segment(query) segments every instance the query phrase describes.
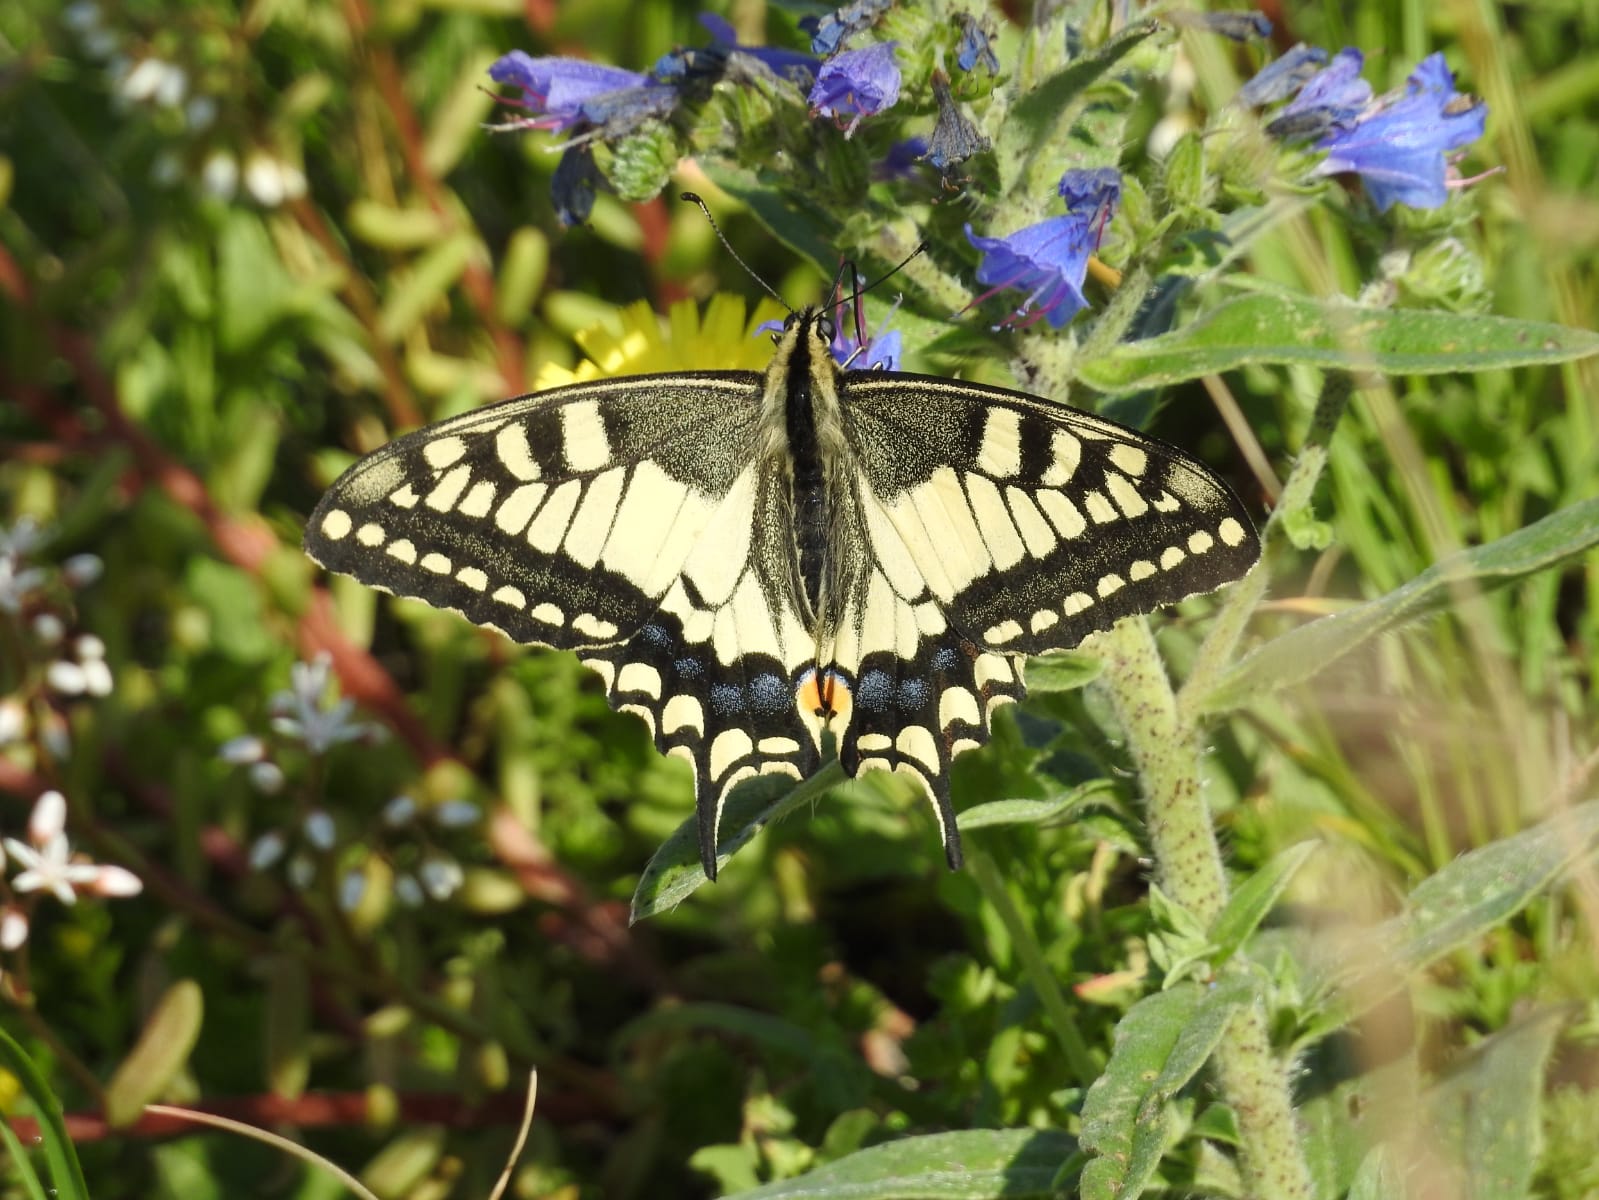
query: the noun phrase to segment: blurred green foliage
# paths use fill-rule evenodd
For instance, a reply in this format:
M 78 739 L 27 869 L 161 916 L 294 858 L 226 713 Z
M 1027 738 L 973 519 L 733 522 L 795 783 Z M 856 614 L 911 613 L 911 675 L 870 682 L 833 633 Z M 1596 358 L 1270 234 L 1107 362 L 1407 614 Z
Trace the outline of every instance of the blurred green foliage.
M 656 0 L 60 4 L 20 0 L 0 12 L 0 528 L 42 531 L 23 559 L 43 572 L 26 605 L 0 618 L 0 831 L 20 839 L 41 790 L 63 792 L 75 845 L 144 879 L 141 897 L 30 907 L 26 943 L 0 956 L 0 1022 L 26 1047 L 68 1112 L 95 1198 L 332 1195 L 316 1172 L 236 1135 L 100 1125 L 154 1094 L 292 1132 L 387 1197 L 487 1196 L 509 1150 L 528 1068 L 540 1069 L 539 1114 L 512 1195 L 693 1196 L 797 1178 L 850 1195 L 932 1195 L 927 1162 L 958 1155 L 973 1194 L 1039 1194 L 1080 1168 L 1085 1101 L 1121 1018 L 1167 970 L 1218 951 L 1180 913 L 1153 903 L 1135 767 L 1102 695 L 1074 678 L 998 721 L 993 746 L 956 766 L 956 803 L 1036 802 L 986 812 L 968 837 L 987 868 L 946 873 L 923 805 L 881 778 L 844 785 L 754 837 L 713 887 L 632 928 L 626 906 L 651 855 L 691 811 L 689 781 L 568 655 L 521 651 L 450 616 L 317 576 L 298 548 L 303 517 L 342 467 L 402 429 L 528 389 L 540 371 L 580 361 L 579 335 L 631 303 L 756 291 L 692 208 L 645 195 L 665 179 L 707 193 L 732 245 L 792 303 L 817 299 L 840 253 L 885 268 L 926 229 L 934 247 L 905 273 L 912 365 L 1011 383 L 1007 362 L 1050 363 L 1046 329 L 1013 339 L 949 314 L 978 291 L 960 225 L 977 215 L 1017 226 L 1045 209 L 984 211 L 984 198 L 1113 146 L 1162 182 L 1129 187 L 1126 227 L 1174 202 L 1196 229 L 1163 267 L 1204 277 L 1226 235 L 1253 287 L 1590 328 L 1599 242 L 1599 12 L 1584 4 L 1526 7 L 1329 4 L 1289 8 L 1279 44 L 1363 45 L 1391 81 L 1436 47 L 1490 103 L 1490 135 L 1473 160 L 1506 169 L 1440 212 L 1375 215 L 1353 195 L 1281 211 L 1265 229 L 1194 215 L 1206 165 L 1235 183 L 1251 164 L 1206 162 L 1196 138 L 1160 167 L 1148 140 L 1221 110 L 1257 57 L 1212 35 L 1165 31 L 1122 49 L 1164 86 L 1082 108 L 1043 137 L 1046 112 L 948 186 L 925 166 L 914 204 L 869 183 L 889 137 L 782 123 L 753 92 L 719 91 L 685 136 L 718 142 L 722 158 L 674 163 L 657 142 L 604 148 L 614 176 L 585 227 L 560 229 L 549 197 L 558 135 L 493 132 L 485 67 L 511 47 L 645 69 L 676 46 L 704 44 L 694 5 Z M 1386 1194 L 1366 1142 L 1389 1136 L 1421 1168 L 1474 1142 L 1461 1114 L 1505 1088 L 1531 1105 L 1516 1145 L 1478 1136 L 1510 1195 L 1589 1196 L 1599 1105 L 1599 880 L 1571 844 L 1576 884 L 1547 893 L 1549 828 L 1510 845 L 1492 891 L 1464 855 L 1594 796 L 1595 559 L 1559 562 L 1594 533 L 1590 521 L 1499 591 L 1473 573 L 1428 592 L 1445 616 L 1351 646 L 1334 668 L 1256 695 L 1206 738 L 1206 790 L 1236 879 L 1313 838 L 1274 916 L 1230 914 L 1268 997 L 1275 1046 L 1291 1059 L 1317 1195 Z M 1362 390 L 1329 446 L 1325 480 L 1271 560 L 1271 591 L 1248 645 L 1394 591 L 1460 550 L 1509 536 L 1596 493 L 1599 389 L 1593 362 L 1407 376 Z M 1395 997 L 1330 1018 L 1306 944 L 1369 937 L 1429 877 L 1488 898 Z M 1151 1188 L 1236 1196 L 1235 1117 L 1193 1071 L 1169 1080 Z M 1271 356 L 1228 360 L 1222 400 L 1280 478 L 1302 448 L 1319 381 L 1312 366 Z M 1189 372 L 1167 380 L 1154 429 L 1219 465 L 1264 509 L 1267 490 Z M 745 41 L 800 46 L 802 6 L 737 2 L 730 13 Z M 1203 599 L 1164 619 L 1160 647 L 1184 675 L 1217 602 Z M 343 740 L 315 752 L 286 727 L 295 698 Z M 113 688 L 57 688 L 51 667 L 105 662 Z M 851 1153 L 911 1134 L 967 1139 L 867 1157 Z M 1004 57 L 1022 40 L 1010 6 L 993 17 Z M 1204 1002 L 1191 979 L 1155 1000 L 1191 1012 Z M 930 121 L 924 61 L 906 112 Z M 804 166 L 786 193 L 771 174 L 783 160 Z M 1149 394 L 1110 409 L 1147 417 Z M 767 121 L 766 140 L 724 137 Z

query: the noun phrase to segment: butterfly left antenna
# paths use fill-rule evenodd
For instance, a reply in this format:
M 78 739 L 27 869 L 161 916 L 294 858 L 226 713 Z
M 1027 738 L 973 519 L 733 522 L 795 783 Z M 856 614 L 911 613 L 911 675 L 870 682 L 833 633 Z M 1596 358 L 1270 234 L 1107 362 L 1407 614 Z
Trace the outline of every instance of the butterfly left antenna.
M 856 290 L 851 296 L 844 298 L 844 303 L 853 302 L 866 293 L 882 284 L 905 268 L 912 261 L 928 249 L 928 243 L 924 240 L 904 258 L 901 262 L 881 276 L 863 286 L 859 285 L 859 278 L 856 274 Z M 855 269 L 851 263 L 851 270 Z
M 780 303 L 793 316 L 794 311 L 773 287 L 742 259 L 726 237 L 704 201 L 697 193 L 686 191 L 680 194 L 680 198 L 699 207 L 721 243 L 730 255 L 746 272 L 754 280 Z

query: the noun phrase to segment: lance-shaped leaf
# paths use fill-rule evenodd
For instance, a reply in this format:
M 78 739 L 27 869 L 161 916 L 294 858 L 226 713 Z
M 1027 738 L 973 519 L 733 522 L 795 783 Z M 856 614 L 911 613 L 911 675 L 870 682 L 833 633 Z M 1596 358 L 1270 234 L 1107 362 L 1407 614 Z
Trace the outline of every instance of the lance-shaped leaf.
M 1539 892 L 1599 846 L 1599 801 L 1592 801 L 1560 813 L 1538 826 L 1465 854 L 1423 882 L 1410 895 L 1404 912 L 1360 936 L 1360 950 L 1341 963 L 1336 957 L 1312 966 L 1306 982 L 1317 988 L 1338 988 L 1348 1002 L 1330 1007 L 1300 1041 L 1308 1043 L 1347 1022 L 1359 1010 L 1373 1005 L 1404 984 L 1406 979 L 1450 951 L 1471 942 L 1519 911 Z
M 1463 584 L 1479 592 L 1509 583 L 1572 558 L 1599 543 L 1599 499 L 1589 499 L 1560 510 L 1504 538 L 1450 556 L 1385 596 L 1308 624 L 1260 647 L 1227 672 L 1207 694 L 1195 700 L 1195 711 L 1212 713 L 1233 709 L 1280 688 L 1304 682 L 1364 642 L 1384 632 L 1447 606 Z
M 797 785 L 784 777 L 764 776 L 741 783 L 730 793 L 724 810 L 718 847 L 718 864 L 724 863 L 768 824 L 803 805 L 816 801 L 829 789 L 847 780 L 835 759 L 809 779 Z M 691 816 L 657 850 L 642 873 L 633 898 L 630 923 L 671 910 L 707 880 L 699 861 L 697 821 Z
M 855 1152 L 800 1177 L 777 1182 L 737 1194 L 731 1200 L 1018 1200 L 1061 1195 L 1056 1180 L 1062 1165 L 1076 1150 L 1075 1140 L 1061 1131 L 1015 1130 L 974 1130 L 912 1137 Z
M 1125 393 L 1176 383 L 1253 364 L 1288 364 L 1396 374 L 1426 374 L 1563 362 L 1599 353 L 1599 332 L 1537 322 L 1434 311 L 1376 309 L 1351 305 L 1337 306 L 1295 295 L 1253 294 L 1230 300 L 1167 334 L 1117 346 L 1078 367 L 1078 379 L 1103 393 Z
M 1240 884 L 1214 922 L 1209 938 L 1216 948 L 1215 963 L 1219 966 L 1231 958 L 1270 912 L 1297 871 L 1318 848 L 1314 841 L 1305 841 L 1290 847 L 1274 857 Z
M 160 997 L 132 1050 L 117 1068 L 106 1088 L 105 1111 L 108 1122 L 115 1127 L 129 1125 L 140 1116 L 146 1104 L 160 1096 L 171 1080 L 184 1065 L 199 1035 L 203 1018 L 203 994 L 197 982 L 185 979 L 173 983 Z
M 1111 1060 L 1084 1100 L 1082 1144 L 1097 1155 L 1085 1166 L 1079 1185 L 1082 1200 L 1136 1200 L 1153 1176 L 1165 1147 L 1169 1127 L 1170 1101 L 1201 1069 L 1219 1043 L 1237 1009 L 1254 998 L 1258 984 L 1250 972 L 1233 972 L 1211 987 L 1191 981 L 1139 1000 L 1118 1023 Z
M 77 1155 L 68 1135 L 60 1104 L 41 1073 L 19 1044 L 0 1029 L 0 1067 L 14 1077 L 33 1104 L 40 1129 L 39 1140 L 48 1165 L 56 1196 L 61 1200 L 88 1200 L 89 1192 Z M 16 1178 L 24 1181 L 33 1172 L 24 1158 L 16 1167 Z M 13 1155 L 21 1147 L 13 1147 Z

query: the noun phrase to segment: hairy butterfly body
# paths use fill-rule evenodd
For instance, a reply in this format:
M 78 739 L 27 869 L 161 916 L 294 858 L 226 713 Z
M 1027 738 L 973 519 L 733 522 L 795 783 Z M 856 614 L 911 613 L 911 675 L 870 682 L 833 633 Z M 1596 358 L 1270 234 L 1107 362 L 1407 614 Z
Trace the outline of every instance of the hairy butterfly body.
M 953 756 L 985 743 L 993 710 L 1022 696 L 1025 656 L 1074 645 L 1118 620 L 1235 580 L 1257 560 L 1259 543 L 1244 507 L 1221 480 L 1183 452 L 1114 423 L 1017 392 L 913 374 L 841 370 L 830 354 L 827 318 L 807 309 L 787 321 L 768 371 L 680 372 L 581 383 L 503 402 L 409 434 L 358 461 L 328 491 L 309 520 L 305 548 L 320 564 L 392 593 L 420 598 L 526 643 L 573 650 L 604 679 L 611 706 L 641 717 L 662 753 L 683 757 L 694 769 L 701 859 L 714 879 L 718 820 L 731 787 L 762 772 L 803 778 L 819 765 L 824 730 L 834 734 L 846 773 L 888 769 L 914 777 L 933 800 L 950 865 L 962 860 L 947 776 Z

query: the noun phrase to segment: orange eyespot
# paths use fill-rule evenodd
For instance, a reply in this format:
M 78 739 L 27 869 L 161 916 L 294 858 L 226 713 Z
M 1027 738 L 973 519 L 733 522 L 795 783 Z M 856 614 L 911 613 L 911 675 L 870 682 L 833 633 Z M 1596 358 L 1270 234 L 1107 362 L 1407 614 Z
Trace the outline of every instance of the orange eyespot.
M 824 725 L 832 722 L 834 717 L 842 718 L 841 726 L 847 725 L 853 702 L 850 682 L 843 673 L 833 668 L 826 668 L 819 672 L 813 668 L 807 671 L 800 677 L 796 689 L 796 705 L 802 713 L 819 718 Z

